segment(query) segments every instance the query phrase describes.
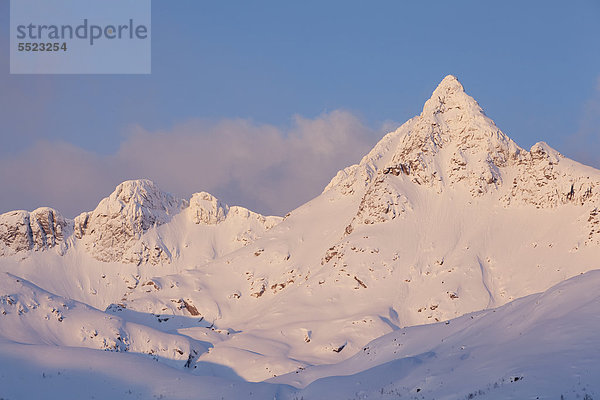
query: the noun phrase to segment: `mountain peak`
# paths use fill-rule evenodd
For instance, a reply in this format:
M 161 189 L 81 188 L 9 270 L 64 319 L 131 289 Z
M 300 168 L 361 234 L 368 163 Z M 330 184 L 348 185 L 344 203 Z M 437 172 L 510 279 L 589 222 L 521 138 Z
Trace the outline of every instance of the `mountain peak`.
M 192 214 L 192 220 L 197 224 L 215 225 L 225 219 L 229 210 L 229 206 L 218 199 L 209 193 L 205 192 L 201 192 L 193 194 L 190 200 L 190 211 Z
M 464 88 L 456 76 L 452 75 L 446 75 L 440 83 L 434 92 L 434 94 L 437 92 L 456 91 L 460 91 L 464 92 Z
M 126 181 L 118 185 L 113 192 L 99 203 L 94 211 L 82 214 L 75 219 L 75 237 L 82 239 L 94 257 L 101 261 L 120 261 L 125 253 L 143 233 L 154 226 L 159 226 L 171 220 L 172 216 L 188 206 L 188 202 L 161 191 L 155 183 L 146 179 Z
M 454 117 L 456 114 L 485 115 L 482 109 L 474 99 L 466 93 L 463 86 L 457 78 L 453 75 L 449 75 L 444 78 L 433 92 L 431 97 L 425 103 L 421 116 L 429 119 L 434 118 L 438 122 L 440 116 L 447 117 L 447 112 L 450 112 L 450 117 Z
M 163 192 L 153 181 L 146 179 L 138 179 L 136 180 L 128 180 L 119 184 L 109 196 L 101 201 L 95 211 L 100 211 L 103 215 L 118 214 L 129 214 L 136 215 L 150 210 L 168 214 L 169 215 L 177 212 L 181 209 L 187 206 L 186 202 L 173 196 L 169 193 Z
M 161 193 L 161 190 L 157 187 L 155 183 L 147 179 L 138 179 L 136 180 L 128 180 L 120 183 L 109 197 L 111 200 L 126 204 L 132 202 L 142 204 L 148 201 L 150 197 Z
M 426 101 L 421 114 L 406 127 L 407 132 L 400 137 L 392 159 L 386 166 L 387 171 L 400 171 L 416 183 L 435 187 L 439 193 L 443 186 L 455 184 L 459 182 L 466 183 L 473 195 L 478 196 L 487 192 L 490 187 L 497 187 L 501 182 L 501 176 L 498 168 L 505 166 L 512 160 L 517 158 L 521 150 L 512 140 L 502 133 L 492 120 L 486 116 L 483 110 L 475 100 L 465 92 L 462 85 L 455 76 L 447 75 L 433 92 L 431 98 Z
M 466 93 L 463 86 L 455 76 L 449 75 L 442 80 L 424 105 L 422 113 L 382 139 L 355 169 L 349 169 L 338 175 L 327 188 L 343 182 L 348 188 L 353 180 L 361 182 L 357 186 L 364 186 L 363 182 L 371 182 L 379 169 L 384 174 L 403 175 L 416 184 L 434 187 L 438 193 L 446 186 L 466 185 L 474 196 L 484 195 L 491 188 L 496 188 L 501 184 L 502 178 L 499 169 L 518 159 L 522 153 L 522 149 L 500 130 L 491 119 L 487 117 L 477 101 Z M 360 179 L 355 178 L 356 173 L 363 175 Z

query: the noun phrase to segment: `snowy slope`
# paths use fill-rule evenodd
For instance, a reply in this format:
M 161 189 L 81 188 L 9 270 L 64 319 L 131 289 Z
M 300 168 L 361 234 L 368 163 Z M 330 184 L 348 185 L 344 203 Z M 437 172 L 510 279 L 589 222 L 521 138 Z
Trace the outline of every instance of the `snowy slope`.
M 338 364 L 313 367 L 270 380 L 271 382 L 286 383 L 305 388 L 296 395 L 305 399 L 331 398 L 335 399 L 366 398 L 389 399 L 403 397 L 425 399 L 453 399 L 488 398 L 498 399 L 553 398 L 597 398 L 600 394 L 600 367 L 596 333 L 600 324 L 600 271 L 596 270 L 563 282 L 543 293 L 529 296 L 496 309 L 471 314 L 443 323 L 405 328 L 376 339 L 351 358 Z
M 597 331 L 600 327 L 600 296 L 596 290 L 600 283 L 600 271 L 593 271 L 564 282 L 543 293 L 520 299 L 496 309 L 469 314 L 442 323 L 411 327 L 395 331 L 369 343 L 354 356 L 340 363 L 306 368 L 272 379 L 267 383 L 251 384 L 234 377 L 224 378 L 193 375 L 189 369 L 174 369 L 155 362 L 146 356 L 125 352 L 108 352 L 79 348 L 20 344 L 0 338 L 0 395 L 9 399 L 50 398 L 108 398 L 121 399 L 144 398 L 183 399 L 344 399 L 525 399 L 593 399 L 600 396 Z
M 0 251 L 5 250 L 5 256 L 0 258 L 0 269 L 22 277 L 53 293 L 82 302 L 103 310 L 113 303 L 120 303 L 125 293 L 155 277 L 189 269 L 248 244 L 280 221 L 281 217 L 266 217 L 241 207 L 227 205 L 205 192 L 194 194 L 189 201 L 175 198 L 171 195 L 163 192 L 147 179 L 121 183 L 110 196 L 102 200 L 94 211 L 82 214 L 73 221 L 66 219 L 53 209 L 39 209 L 31 213 L 24 211 L 11 212 L 0 215 Z M 48 219 L 40 221 L 40 216 L 54 216 L 55 236 L 36 234 Z
M 94 210 L 69 221 L 52 209 L 0 214 L 0 269 L 30 282 L 38 294 L 42 290 L 77 303 L 81 313 L 115 317 L 119 324 L 133 324 L 187 343 L 201 343 L 207 350 L 198 352 L 195 374 L 219 374 L 255 382 L 298 371 L 308 371 L 293 380 L 287 374 L 282 382 L 301 386 L 323 377 L 305 390 L 310 397 L 328 385 L 326 376 L 377 368 L 377 363 L 354 368 L 350 358 L 375 339 L 411 326 L 434 324 L 414 330 L 423 333 L 423 348 L 429 349 L 448 326 L 436 324 L 544 291 L 569 278 L 600 267 L 600 171 L 569 160 L 541 141 L 528 151 L 519 147 L 495 125 L 454 76 L 447 76 L 424 104 L 423 112 L 383 138 L 360 162 L 339 172 L 319 196 L 283 217 L 265 217 L 240 207 L 230 207 L 203 191 L 184 201 L 161 191 L 149 180 L 124 182 Z M 39 343 L 54 343 L 53 329 L 40 328 Z M 16 330 L 5 338 L 15 341 L 26 327 L 15 323 Z M 46 324 L 33 313 L 26 318 Z M 485 324 L 502 325 L 488 316 Z M 77 341 L 57 345 L 82 346 Z M 332 369 L 316 366 L 334 363 Z
M 6 399 L 24 400 L 31 399 L 166 399 L 190 399 L 198 400 L 231 399 L 281 399 L 286 398 L 285 394 L 291 392 L 291 388 L 262 383 L 256 384 L 225 378 L 209 376 L 198 376 L 175 369 L 137 354 L 108 352 L 79 348 L 37 345 L 26 345 L 0 340 L 0 396 Z
M 0 284 L 0 314 L 2 318 L 0 326 L 0 338 L 20 343 L 89 348 L 108 351 L 146 354 L 153 358 L 181 368 L 193 368 L 193 364 L 198 354 L 207 351 L 206 345 L 178 335 L 170 335 L 145 326 L 125 321 L 121 318 L 101 312 L 83 304 L 53 295 L 22 279 L 9 274 L 3 274 Z

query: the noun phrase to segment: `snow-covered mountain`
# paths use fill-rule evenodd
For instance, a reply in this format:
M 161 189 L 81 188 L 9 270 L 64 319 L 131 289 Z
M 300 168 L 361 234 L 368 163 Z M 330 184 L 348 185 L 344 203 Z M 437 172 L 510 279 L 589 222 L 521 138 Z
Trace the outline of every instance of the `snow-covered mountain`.
M 196 193 L 188 200 L 179 199 L 162 191 L 148 179 L 122 182 L 111 195 L 101 201 L 94 211 L 82 213 L 73 220 L 66 219 L 58 212 L 50 208 L 40 208 L 30 213 L 26 211 L 15 211 L 0 215 L 0 255 L 4 256 L 31 251 L 47 250 L 59 245 L 61 254 L 71 247 L 82 247 L 94 258 L 99 261 L 141 264 L 151 264 L 170 263 L 180 251 L 180 247 L 191 245 L 184 238 L 165 235 L 159 227 L 168 223 L 174 229 L 180 231 L 193 229 L 192 224 L 203 226 L 203 230 L 191 234 L 193 240 L 198 238 L 206 259 L 210 259 L 244 245 L 280 221 L 280 217 L 265 217 L 241 207 L 230 207 L 206 192 Z M 207 244 L 213 246 L 209 250 Z
M 127 351 L 148 355 L 149 349 L 180 349 L 184 354 L 168 359 L 185 361 L 187 373 L 260 381 L 289 373 L 277 381 L 301 387 L 320 377 L 359 372 L 398 358 L 409 375 L 424 376 L 418 365 L 427 364 L 425 358 L 414 358 L 415 352 L 392 355 L 386 341 L 409 326 L 434 325 L 408 329 L 427 355 L 447 329 L 461 328 L 470 335 L 484 334 L 495 325 L 502 332 L 509 330 L 504 320 L 495 319 L 491 310 L 517 299 L 547 290 L 563 281 L 600 267 L 600 171 L 569 160 L 542 142 L 525 151 L 500 130 L 454 76 L 447 76 L 424 104 L 422 113 L 388 134 L 358 163 L 339 172 L 320 195 L 282 218 L 262 216 L 241 207 L 229 207 L 203 191 L 184 201 L 161 191 L 150 180 L 125 181 L 94 210 L 69 220 L 49 208 L 0 214 L 0 270 L 12 274 L 3 279 L 27 282 L 1 286 L 3 298 L 22 299 L 21 303 L 59 309 L 36 299 L 42 297 L 77 304 L 73 327 L 103 325 L 101 315 L 115 320 L 97 332 L 139 332 L 149 341 L 142 347 L 127 346 Z M 12 329 L 2 329 L 9 319 L 0 317 L 0 337 L 13 342 L 31 326 L 39 343 L 96 348 L 79 340 L 61 341 L 40 312 L 22 314 L 9 307 Z M 366 344 L 373 340 L 383 358 L 374 363 L 361 360 Z M 330 393 L 335 382 L 312 384 L 303 393 L 318 398 L 318 389 Z M 366 395 L 373 395 L 371 381 L 378 373 L 365 372 Z M 587 287 L 596 274 L 584 274 L 573 286 Z M 416 388 L 406 383 L 393 387 L 394 393 L 411 393 Z M 259 390 L 287 393 L 289 388 L 266 385 Z M 450 345 L 432 353 L 454 358 Z M 419 382 L 423 391 L 439 397 L 439 390 Z M 478 323 L 471 325 L 467 316 L 478 316 Z M 464 363 L 463 373 L 478 363 Z M 450 377 L 452 373 L 440 367 L 439 374 Z M 488 345 L 501 337 L 487 336 Z M 572 289 L 573 302 L 582 301 Z M 531 330 L 542 329 L 533 320 Z M 571 322 L 578 324 L 585 318 L 576 317 Z

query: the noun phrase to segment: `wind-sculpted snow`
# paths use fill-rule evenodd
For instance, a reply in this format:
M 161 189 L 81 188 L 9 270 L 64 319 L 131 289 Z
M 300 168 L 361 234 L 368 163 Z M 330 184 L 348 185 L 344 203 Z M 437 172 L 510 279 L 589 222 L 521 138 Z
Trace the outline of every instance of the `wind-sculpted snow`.
M 180 368 L 193 368 L 197 356 L 208 349 L 202 344 L 181 335 L 172 335 L 141 325 L 126 321 L 115 315 L 101 312 L 81 303 L 51 294 L 21 278 L 3 272 L 0 281 L 0 338 L 26 344 L 41 344 L 58 346 L 81 347 L 107 351 L 140 353 Z
M 600 396 L 597 332 L 600 327 L 600 302 L 597 288 L 600 283 L 600 271 L 593 271 L 564 282 L 544 292 L 520 299 L 496 309 L 477 312 L 439 323 L 399 329 L 366 344 L 345 361 L 333 364 L 302 367 L 261 384 L 247 383 L 214 366 L 212 372 L 219 372 L 222 377 L 191 375 L 181 361 L 173 361 L 170 369 L 165 362 L 153 362 L 150 355 L 136 356 L 134 352 L 95 351 L 80 347 L 47 346 L 0 340 L 0 387 L 5 398 L 37 398 L 60 399 L 66 396 L 120 399 L 141 398 L 212 399 L 244 399 L 251 398 L 289 400 L 399 399 L 519 399 L 523 398 L 594 399 Z M 17 311 L 27 292 L 19 289 L 21 300 L 13 296 L 0 296 L 0 308 Z M 46 308 L 46 303 L 39 302 L 34 311 Z M 35 328 L 39 328 L 39 322 L 31 319 Z M 11 316 L 0 313 L 0 320 Z M 50 319 L 56 318 L 49 312 Z

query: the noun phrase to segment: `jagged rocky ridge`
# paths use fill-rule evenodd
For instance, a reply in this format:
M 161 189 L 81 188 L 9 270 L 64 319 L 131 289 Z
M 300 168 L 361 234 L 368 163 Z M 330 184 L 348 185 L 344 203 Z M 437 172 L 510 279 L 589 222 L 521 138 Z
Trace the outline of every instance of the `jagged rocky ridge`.
M 31 250 L 36 251 L 49 249 L 58 246 L 62 254 L 71 246 L 82 246 L 96 259 L 103 262 L 146 263 L 157 264 L 170 262 L 173 256 L 171 251 L 159 237 L 144 235 L 149 231 L 167 223 L 175 216 L 185 210 L 194 224 L 216 225 L 235 215 L 243 219 L 258 221 L 265 231 L 281 220 L 277 217 L 266 217 L 252 212 L 242 207 L 230 207 L 206 192 L 196 193 L 188 200 L 179 199 L 168 193 L 162 191 L 151 181 L 142 179 L 127 181 L 119 184 L 111 195 L 101 201 L 95 210 L 83 213 L 72 220 L 68 220 L 55 210 L 50 208 L 40 208 L 30 213 L 26 211 L 15 211 L 0 215 L 0 256 L 9 255 Z M 250 242 L 252 231 L 246 232 L 248 237 L 241 242 Z
M 529 151 L 523 149 L 506 136 L 484 112 L 477 102 L 465 92 L 463 87 L 454 76 L 446 76 L 425 104 L 422 113 L 385 137 L 360 163 L 339 172 L 324 191 L 334 189 L 346 194 L 352 194 L 366 187 L 366 191 L 354 219 L 348 227 L 350 232 L 357 223 L 370 224 L 400 217 L 411 206 L 405 195 L 393 189 L 388 182 L 400 177 L 420 186 L 428 187 L 437 192 L 466 189 L 474 199 L 487 194 L 499 198 L 500 203 L 507 207 L 517 205 L 533 205 L 538 208 L 551 208 L 566 204 L 576 204 L 590 208 L 590 216 L 594 217 L 600 202 L 600 178 L 595 170 L 588 168 L 573 168 L 573 162 L 543 142 L 536 143 Z M 597 235 L 596 228 L 590 230 L 590 240 Z

